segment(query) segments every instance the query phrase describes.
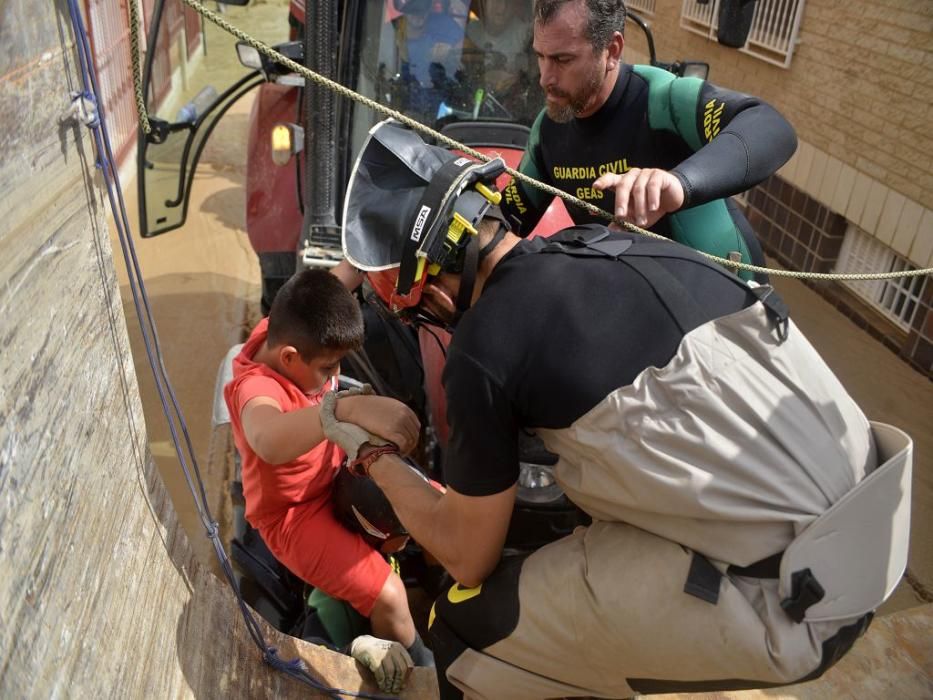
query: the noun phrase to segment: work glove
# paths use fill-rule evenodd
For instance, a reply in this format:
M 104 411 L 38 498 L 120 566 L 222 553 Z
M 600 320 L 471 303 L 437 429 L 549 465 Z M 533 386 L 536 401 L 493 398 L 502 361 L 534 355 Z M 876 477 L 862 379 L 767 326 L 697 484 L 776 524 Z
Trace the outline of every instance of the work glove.
M 363 444 L 368 443 L 373 446 L 380 446 L 388 444 L 385 440 L 370 433 L 355 424 L 337 420 L 335 414 L 337 400 L 344 397 L 373 394 L 370 384 L 365 384 L 358 388 L 353 388 L 336 393 L 330 392 L 325 394 L 320 407 L 320 417 L 322 428 L 327 439 L 337 444 L 346 452 L 349 462 L 352 463 L 357 459 L 360 448 Z
M 404 687 L 414 664 L 409 654 L 401 643 L 394 641 L 386 640 L 367 635 L 361 635 L 353 640 L 350 646 L 349 652 L 351 656 L 366 667 L 374 674 L 377 684 L 381 691 L 397 695 Z

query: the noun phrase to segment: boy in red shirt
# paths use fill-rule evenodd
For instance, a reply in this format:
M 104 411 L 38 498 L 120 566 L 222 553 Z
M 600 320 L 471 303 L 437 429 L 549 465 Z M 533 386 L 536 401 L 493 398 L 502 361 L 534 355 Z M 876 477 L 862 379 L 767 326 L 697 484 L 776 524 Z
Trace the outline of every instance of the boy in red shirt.
M 318 408 L 326 392 L 335 390 L 342 357 L 363 343 L 363 322 L 358 304 L 337 277 L 322 269 L 298 273 L 277 294 L 268 317 L 257 325 L 234 362 L 233 380 L 225 386 L 224 395 L 230 413 L 235 444 L 242 458 L 242 477 L 247 521 L 258 530 L 272 553 L 294 574 L 333 597 L 349 602 L 359 613 L 369 618 L 375 636 L 401 642 L 419 665 L 428 665 L 431 655 L 415 632 L 403 582 L 381 555 L 336 519 L 331 502 L 331 484 L 346 454 L 324 436 Z M 413 412 L 402 403 L 387 397 L 365 395 L 341 397 L 337 402 L 336 415 L 398 445 L 403 453 L 415 446 L 421 428 Z

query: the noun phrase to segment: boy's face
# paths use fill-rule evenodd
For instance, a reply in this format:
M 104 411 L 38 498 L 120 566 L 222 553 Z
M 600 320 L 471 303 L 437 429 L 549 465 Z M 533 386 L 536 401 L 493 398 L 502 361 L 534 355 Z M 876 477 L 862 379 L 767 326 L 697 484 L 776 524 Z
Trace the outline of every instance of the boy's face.
M 324 350 L 306 362 L 294 347 L 289 346 L 282 349 L 281 360 L 284 374 L 306 394 L 310 395 L 320 392 L 333 376 L 339 375 L 340 370 L 340 362 L 346 351 Z

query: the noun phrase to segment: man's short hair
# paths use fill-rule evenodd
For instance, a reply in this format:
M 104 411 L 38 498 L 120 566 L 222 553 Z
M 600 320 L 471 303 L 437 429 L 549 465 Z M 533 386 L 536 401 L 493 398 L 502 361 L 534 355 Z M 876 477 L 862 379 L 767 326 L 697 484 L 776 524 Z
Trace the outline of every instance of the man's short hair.
M 348 351 L 356 349 L 362 344 L 364 331 L 362 316 L 358 303 L 337 277 L 326 270 L 318 268 L 305 270 L 296 274 L 280 289 L 273 302 L 269 315 L 268 342 L 271 346 L 290 345 L 295 347 L 304 361 L 308 362 L 323 351 Z
M 582 1 L 588 11 L 589 15 L 586 31 L 586 35 L 592 45 L 595 52 L 600 52 L 608 46 L 615 32 L 623 33 L 627 14 L 624 0 L 535 0 L 534 9 L 534 20 L 543 24 L 550 22 L 561 8 L 565 5 Z

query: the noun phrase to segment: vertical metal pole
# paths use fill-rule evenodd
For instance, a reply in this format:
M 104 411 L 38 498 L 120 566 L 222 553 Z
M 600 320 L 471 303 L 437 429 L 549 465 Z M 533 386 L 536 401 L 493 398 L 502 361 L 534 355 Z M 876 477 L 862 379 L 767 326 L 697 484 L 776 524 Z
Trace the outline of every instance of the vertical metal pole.
M 309 82 L 304 89 L 305 139 L 304 162 L 305 184 L 304 190 L 305 212 L 298 254 L 310 246 L 340 248 L 340 233 L 336 221 L 336 175 L 337 169 L 336 96 L 323 86 Z M 338 18 L 336 2 L 332 0 L 306 0 L 304 42 L 306 66 L 331 79 L 336 80 L 337 64 Z

